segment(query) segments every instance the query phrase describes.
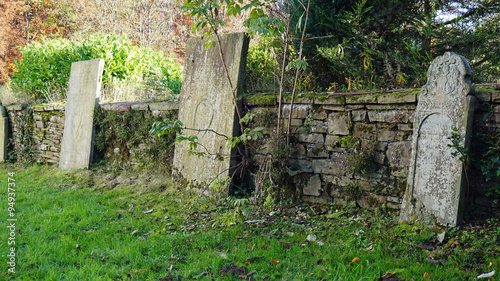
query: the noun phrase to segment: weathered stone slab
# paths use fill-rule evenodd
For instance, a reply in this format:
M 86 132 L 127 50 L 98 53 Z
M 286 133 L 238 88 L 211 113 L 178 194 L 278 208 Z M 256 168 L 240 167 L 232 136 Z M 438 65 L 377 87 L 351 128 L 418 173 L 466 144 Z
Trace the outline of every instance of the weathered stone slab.
M 308 116 L 311 105 L 303 104 L 294 104 L 292 114 L 292 118 L 300 119 L 301 118 L 305 118 Z M 287 104 L 283 105 L 283 117 L 287 119 L 290 113 L 290 104 Z
M 414 120 L 414 129 L 406 192 L 403 200 L 400 221 L 419 222 L 432 225 L 456 226 L 461 223 L 462 219 L 463 204 L 464 170 L 458 156 L 450 155 L 456 150 L 448 146 L 452 142 L 448 139 L 451 135 L 453 127 L 457 128 L 457 133 L 466 139 L 460 145 L 466 147 L 468 143 L 468 133 L 471 129 L 474 97 L 468 94 L 474 90 L 468 78 L 471 73 L 470 67 L 464 57 L 448 52 L 441 56 L 436 58 L 428 69 L 428 82 L 422 89 Z
M 373 103 L 377 103 L 377 97 L 376 95 L 372 95 L 369 94 L 365 95 L 354 95 L 346 96 L 346 104 L 360 104 Z
M 8 117 L 6 109 L 2 106 L 0 106 L 0 113 L 1 111 L 0 120 L 0 162 L 4 162 L 6 159 L 7 152 L 8 138 Z
M 366 115 L 367 117 L 367 112 L 365 111 L 352 111 L 352 121 L 358 122 L 359 121 L 365 121 Z
M 312 158 L 325 158 L 329 157 L 329 153 L 326 150 L 324 146 L 325 145 L 319 144 L 321 145 L 313 144 L 309 144 L 306 146 L 307 152 L 307 157 Z
M 314 175 L 309 178 L 309 179 L 306 186 L 303 189 L 303 191 L 304 195 L 315 196 L 320 196 L 321 194 L 321 179 L 319 175 Z
M 65 111 L 65 118 L 64 131 L 62 140 L 59 167 L 63 170 L 88 168 L 92 158 L 93 144 L 93 118 L 94 108 L 99 102 L 104 60 L 100 59 L 93 60 L 74 62 L 71 68 L 67 101 Z
M 183 83 L 180 99 L 179 120 L 186 126 L 185 134 L 198 136 L 199 152 L 207 152 L 207 156 L 199 157 L 188 154 L 189 146 L 188 142 L 176 143 L 173 165 L 176 172 L 181 174 L 189 183 L 204 185 L 209 184 L 216 178 L 224 179 L 230 175 L 231 159 L 231 150 L 227 145 L 226 138 L 209 131 L 195 131 L 207 129 L 213 130 L 220 134 L 230 137 L 237 135 L 239 129 L 232 91 L 220 56 L 218 47 L 205 48 L 207 40 L 197 37 L 189 40 L 187 44 Z M 221 36 L 221 45 L 227 67 L 232 84 L 236 89 L 237 98 L 241 95 L 249 41 L 248 37 L 243 33 L 233 33 Z M 150 107 L 153 111 L 155 105 L 151 103 Z M 210 38 L 213 42 L 216 38 Z
M 325 141 L 323 134 L 301 134 L 298 136 L 299 142 L 307 143 L 310 143 L 323 144 Z
M 160 103 L 153 103 L 149 105 L 150 110 L 157 110 L 164 111 L 175 110 L 179 109 L 179 103 L 175 102 L 164 102 Z
M 130 110 L 132 105 L 133 105 L 133 102 L 120 102 L 116 103 L 102 104 L 100 106 L 103 110 L 110 111 L 126 111 Z
M 316 97 L 314 100 L 314 104 L 325 105 L 341 105 L 345 104 L 345 97 L 343 96 L 329 96 L 329 95 L 334 93 L 330 93 L 326 92 L 328 93 L 321 93 L 322 97 L 320 96 Z
M 400 142 L 393 142 L 389 144 L 386 152 L 390 167 L 402 168 L 406 168 L 409 166 L 409 162 L 411 151 L 411 143 L 406 141 Z
M 328 134 L 337 135 L 348 135 L 351 125 L 351 121 L 348 114 L 340 113 L 331 113 L 328 117 Z
M 145 103 L 136 103 L 132 104 L 131 108 L 132 110 L 145 111 L 149 110 L 149 104 Z
M 383 111 L 379 112 L 369 111 L 368 113 L 368 117 L 371 123 L 372 122 L 377 122 L 394 123 L 398 122 L 399 123 L 407 123 L 410 119 L 411 114 L 407 111 L 392 110 L 390 111 Z
M 411 103 L 416 102 L 416 94 L 389 94 L 385 95 L 382 95 L 377 98 L 377 102 L 380 104 L 386 104 L 407 103 Z
M 311 132 L 312 133 L 326 133 L 328 128 L 328 124 L 325 122 L 317 120 L 314 120 L 310 121 L 306 121 L 305 124 L 306 126 L 310 126 Z M 293 126 L 293 123 L 292 124 Z
M 293 168 L 301 171 L 305 173 L 309 173 L 313 172 L 312 166 L 312 162 L 310 160 L 300 159 L 295 159 L 297 160 L 292 160 L 291 163 Z

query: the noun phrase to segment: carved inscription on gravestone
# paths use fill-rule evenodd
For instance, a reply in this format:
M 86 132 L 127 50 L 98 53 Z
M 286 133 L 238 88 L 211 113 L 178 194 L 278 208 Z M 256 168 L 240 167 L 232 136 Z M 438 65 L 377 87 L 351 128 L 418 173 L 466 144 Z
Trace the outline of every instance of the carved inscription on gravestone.
M 95 105 L 99 103 L 102 76 L 104 65 L 104 60 L 100 59 L 93 59 L 95 60 L 81 61 L 72 63 L 67 100 L 65 111 L 65 121 L 61 149 L 59 167 L 66 170 L 88 168 L 92 158 L 93 144 L 93 115 Z
M 448 146 L 452 144 L 450 139 L 453 128 L 457 128 L 457 133 L 464 138 L 460 145 L 466 147 L 468 143 L 468 134 L 471 130 L 473 115 L 474 96 L 469 95 L 474 89 L 467 77 L 471 74 L 470 67 L 465 58 L 450 52 L 448 52 L 434 60 L 429 68 L 427 76 L 428 80 L 426 85 L 422 89 L 415 115 L 411 155 L 407 186 L 401 209 L 400 220 L 411 222 L 419 222 L 431 225 L 455 226 L 461 222 L 463 207 L 463 189 L 466 184 L 463 165 L 458 156 L 451 156 L 456 149 Z
M 209 49 L 205 48 L 206 40 L 198 37 L 189 40 L 187 44 L 183 83 L 180 99 L 179 119 L 187 129 L 183 132 L 186 136 L 198 136 L 198 152 L 206 152 L 206 156 L 200 157 L 188 154 L 189 147 L 187 142 L 176 143 L 174 159 L 174 169 L 192 184 L 205 184 L 210 183 L 216 178 L 224 179 L 228 176 L 231 165 L 231 150 L 227 146 L 226 138 L 206 129 L 211 130 L 228 137 L 234 136 L 239 130 L 231 88 L 225 72 L 217 46 L 213 46 Z M 222 50 L 232 84 L 237 90 L 236 94 L 240 95 L 242 85 L 248 47 L 249 39 L 244 33 L 234 33 L 221 36 Z M 215 41 L 214 36 L 209 39 Z

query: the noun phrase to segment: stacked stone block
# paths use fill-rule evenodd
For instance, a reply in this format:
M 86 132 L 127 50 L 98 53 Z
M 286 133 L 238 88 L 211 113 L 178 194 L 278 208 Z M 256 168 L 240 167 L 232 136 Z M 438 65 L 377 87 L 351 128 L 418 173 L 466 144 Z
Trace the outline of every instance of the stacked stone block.
M 292 166 L 302 172 L 294 176 L 297 187 L 304 200 L 321 203 L 331 202 L 341 205 L 358 206 L 371 209 L 384 205 L 391 209 L 400 209 L 402 198 L 406 188 L 413 130 L 413 120 L 418 98 L 418 93 L 348 96 L 330 96 L 326 94 L 309 95 L 295 98 L 291 122 L 291 131 L 296 140 L 292 157 Z M 372 161 L 376 163 L 376 169 L 370 173 L 356 175 L 345 171 L 341 161 L 345 159 L 342 154 L 345 150 L 341 145 L 341 139 L 347 137 L 353 137 L 361 141 L 361 147 L 373 146 L 374 154 Z M 500 91 L 478 92 L 474 127 L 483 126 L 500 129 Z M 246 101 L 252 113 L 259 115 L 265 112 L 276 114 L 276 105 L 262 105 Z M 284 104 L 283 114 L 287 120 L 290 111 L 290 104 Z M 269 134 L 273 128 L 267 128 L 264 132 Z M 264 154 L 267 151 L 261 150 L 253 153 Z M 481 102 L 488 106 L 480 106 Z M 285 128 L 289 120 L 285 121 Z
M 296 176 L 299 190 L 305 200 L 322 203 L 332 202 L 342 205 L 358 205 L 365 208 L 372 208 L 385 204 L 389 208 L 398 209 L 405 189 L 412 130 L 412 121 L 417 99 L 417 94 L 397 95 L 399 94 L 362 96 L 329 96 L 325 94 L 312 97 L 298 97 L 294 105 L 291 122 L 292 132 L 296 140 L 292 166 L 302 172 Z M 347 137 L 353 137 L 361 142 L 362 147 L 372 146 L 375 151 L 372 161 L 376 162 L 376 169 L 370 173 L 356 175 L 345 170 L 345 164 L 340 163 L 345 159 L 342 153 L 346 150 L 341 145 L 341 140 Z M 261 112 L 266 110 L 263 106 L 251 105 L 251 112 Z M 286 119 L 289 115 L 290 105 L 285 103 L 283 112 Z
M 23 145 L 29 140 L 28 148 L 32 156 L 32 160 L 39 163 L 59 163 L 62 137 L 63 136 L 65 119 L 64 114 L 64 104 L 53 104 L 51 105 L 37 105 L 30 108 L 19 105 L 12 105 L 6 107 L 9 119 L 9 124 L 12 134 L 10 138 L 11 148 L 18 157 L 21 155 L 21 151 L 27 149 Z M 158 116 L 166 115 L 169 111 L 178 111 L 178 103 L 140 103 L 124 102 L 126 103 L 102 104 L 100 105 L 104 110 L 115 111 L 138 110 L 143 111 L 151 111 L 153 115 Z M 151 135 L 151 138 L 140 144 L 136 148 L 131 148 L 129 152 L 131 156 L 125 163 L 118 163 L 123 166 L 132 166 L 137 164 L 137 159 L 147 146 L 147 142 L 155 141 L 155 137 Z M 29 129 L 24 127 L 24 132 L 30 132 L 30 136 L 23 136 L 21 127 L 22 123 L 21 119 L 23 114 L 30 114 L 32 122 Z M 105 155 L 107 160 L 114 161 L 116 156 L 112 154 Z
M 35 106 L 33 109 L 33 119 L 34 123 L 33 134 L 33 139 L 34 159 L 36 162 L 47 163 L 59 163 L 59 160 L 61 148 L 61 142 L 63 134 L 65 118 L 64 117 L 64 105 L 49 105 L 47 106 Z

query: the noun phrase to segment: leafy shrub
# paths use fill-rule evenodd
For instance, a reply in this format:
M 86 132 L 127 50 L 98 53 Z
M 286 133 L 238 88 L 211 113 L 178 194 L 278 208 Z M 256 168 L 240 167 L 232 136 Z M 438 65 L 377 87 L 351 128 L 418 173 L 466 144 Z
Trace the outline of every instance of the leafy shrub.
M 77 61 L 101 58 L 105 60 L 103 79 L 103 85 L 105 89 L 110 89 L 121 83 L 128 83 L 136 86 L 135 92 L 152 93 L 166 97 L 169 93 L 175 96 L 180 93 L 182 72 L 180 66 L 172 60 L 167 58 L 161 53 L 148 48 L 134 46 L 130 39 L 112 34 L 107 35 L 94 35 L 80 42 L 72 41 L 65 39 L 47 40 L 41 43 L 36 42 L 20 48 L 23 57 L 23 61 L 17 61 L 16 71 L 13 75 L 13 82 L 21 89 L 37 99 L 47 99 L 48 95 L 58 91 L 64 92 L 67 87 L 72 63 Z
M 472 161 L 475 166 L 479 168 L 486 182 L 485 195 L 493 200 L 496 204 L 500 198 L 500 131 L 496 129 L 485 127 L 487 128 L 482 128 L 477 131 L 472 141 L 473 149 L 476 152 Z
M 245 92 L 250 95 L 258 93 L 264 93 L 268 92 L 279 93 L 279 82 L 281 78 L 281 73 L 283 65 L 283 42 L 278 39 L 271 39 L 263 36 L 259 41 L 250 43 L 247 59 L 245 86 Z M 297 90 L 312 90 L 314 86 L 312 74 L 309 68 L 302 71 L 298 79 Z M 287 92 L 291 91 L 294 83 L 295 75 L 295 67 L 288 67 L 285 71 L 283 85 L 283 90 Z M 291 59 L 297 55 L 293 45 L 288 44 L 287 55 L 285 59 L 285 66 L 289 65 Z
M 279 67 L 278 61 L 276 59 L 275 51 L 269 40 L 263 40 L 250 44 L 247 59 L 245 91 L 249 93 L 264 92 L 275 92 L 278 87 L 278 83 L 277 70 Z

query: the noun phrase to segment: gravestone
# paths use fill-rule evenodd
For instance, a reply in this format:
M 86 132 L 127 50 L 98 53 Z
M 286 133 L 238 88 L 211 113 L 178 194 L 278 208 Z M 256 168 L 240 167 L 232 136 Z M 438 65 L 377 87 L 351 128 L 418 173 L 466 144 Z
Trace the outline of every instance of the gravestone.
M 72 63 L 68 89 L 67 100 L 65 110 L 65 119 L 64 130 L 62 140 L 59 167 L 64 170 L 88 168 L 92 159 L 93 145 L 93 132 L 94 134 L 93 119 L 94 107 L 99 101 L 104 64 L 104 60 L 100 59 L 81 61 Z
M 464 57 L 448 52 L 434 60 L 428 70 L 427 77 L 427 84 L 422 88 L 414 119 L 414 128 L 407 186 L 402 205 L 400 220 L 410 222 L 418 222 L 429 225 L 455 226 L 461 223 L 464 197 L 463 190 L 467 183 L 463 164 L 457 156 L 451 156 L 457 150 L 449 145 L 453 144 L 450 139 L 453 128 L 457 128 L 457 132 L 463 139 L 460 146 L 467 147 L 472 124 L 474 97 L 470 95 L 474 90 L 468 78 L 471 73 L 470 66 Z
M 6 159 L 7 148 L 8 142 L 8 116 L 6 110 L 3 106 L 0 106 L 1 115 L 0 116 L 0 162 L 4 162 Z
M 187 129 L 183 131 L 186 136 L 197 136 L 199 145 L 197 151 L 208 153 L 204 156 L 200 157 L 193 155 L 188 155 L 189 145 L 186 141 L 176 144 L 173 164 L 175 172 L 179 174 L 191 184 L 200 185 L 210 184 L 216 178 L 225 179 L 229 174 L 229 170 L 232 165 L 231 149 L 227 147 L 227 139 L 221 135 L 228 137 L 236 136 L 239 131 L 239 126 L 231 88 L 222 63 L 218 46 L 212 46 L 209 50 L 205 48 L 207 40 L 197 37 L 189 39 L 186 49 L 183 84 L 180 97 L 179 119 Z M 221 42 L 222 50 L 232 84 L 237 89 L 236 94 L 239 98 L 242 89 L 249 39 L 244 33 L 232 33 L 221 36 Z M 211 36 L 209 40 L 216 41 L 215 37 Z

